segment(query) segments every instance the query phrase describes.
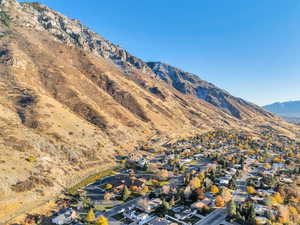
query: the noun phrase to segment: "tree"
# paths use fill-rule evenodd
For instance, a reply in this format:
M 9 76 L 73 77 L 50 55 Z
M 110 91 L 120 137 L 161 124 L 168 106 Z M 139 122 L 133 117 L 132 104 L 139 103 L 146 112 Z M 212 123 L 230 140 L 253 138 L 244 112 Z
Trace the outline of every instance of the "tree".
M 267 164 L 264 164 L 264 168 L 267 169 L 271 169 L 272 167 L 269 163 L 265 163 Z
M 197 177 L 195 177 L 190 181 L 190 185 L 193 190 L 197 189 L 197 188 L 201 187 L 201 180 Z
M 231 200 L 232 199 L 232 195 L 230 191 L 227 187 L 222 187 L 221 191 L 221 195 L 225 202 L 227 202 Z
M 224 207 L 224 203 L 225 204 L 223 199 L 219 194 L 216 198 L 215 203 L 216 207 Z
M 140 190 L 140 195 L 146 195 L 149 191 L 149 187 L 145 185 L 141 191 Z
M 235 201 L 231 200 L 228 205 L 228 208 L 227 208 L 229 216 L 232 218 L 236 216 L 237 214 L 237 207 Z
M 275 192 L 277 193 L 274 193 L 273 197 L 274 199 L 277 203 L 278 204 L 282 204 L 284 201 L 280 193 L 279 192 Z
M 203 188 L 197 188 L 196 191 L 198 199 L 201 200 L 205 199 L 205 194 Z
M 110 200 L 116 196 L 112 193 L 108 192 L 107 191 L 104 195 L 104 199 L 106 200 Z
M 251 224 L 255 224 L 256 218 L 256 214 L 255 209 L 253 204 L 250 205 L 249 216 L 249 221 Z
M 201 182 L 203 182 L 205 178 L 205 173 L 203 172 L 198 174 L 200 175 L 198 176 Z
M 247 189 L 246 187 L 248 194 L 252 195 L 256 193 L 256 189 L 255 191 L 254 187 L 250 186 L 247 186 Z
M 216 185 L 212 185 L 211 188 L 211 192 L 215 194 L 218 193 L 219 193 L 219 189 Z
M 169 203 L 164 199 L 163 198 L 162 205 L 163 209 L 165 212 L 169 210 L 171 207 Z
M 162 186 L 162 193 L 164 194 L 168 194 L 170 191 L 170 185 L 166 185 L 168 184 Z
M 130 193 L 126 185 L 125 184 L 122 197 L 123 201 L 125 201 L 129 198 L 130 194 Z
M 93 221 L 94 223 L 96 219 L 94 213 L 93 209 L 91 208 L 88 213 L 86 217 L 86 221 L 92 223 Z
M 112 187 L 112 184 L 107 184 L 106 183 L 105 188 L 108 190 L 112 189 L 113 185 Z
M 164 169 L 160 170 L 158 175 L 161 180 L 167 180 L 168 176 L 169 178 L 169 174 L 168 170 Z
M 184 193 L 185 200 L 189 200 L 191 196 L 192 192 L 190 186 L 189 185 L 185 188 Z
M 176 203 L 175 201 L 175 197 L 173 195 L 170 202 L 171 203 L 169 203 L 171 207 L 174 207 Z
M 109 225 L 107 218 L 103 216 L 100 216 L 98 220 L 96 222 L 97 225 Z

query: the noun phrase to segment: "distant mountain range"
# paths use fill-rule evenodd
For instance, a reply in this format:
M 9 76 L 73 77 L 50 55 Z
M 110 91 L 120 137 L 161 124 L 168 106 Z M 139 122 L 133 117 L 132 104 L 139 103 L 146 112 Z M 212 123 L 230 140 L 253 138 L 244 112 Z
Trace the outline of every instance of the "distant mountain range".
M 263 108 L 269 111 L 282 117 L 291 122 L 294 122 L 300 124 L 300 101 L 288 101 L 286 102 L 278 102 L 268 105 L 264 106 Z

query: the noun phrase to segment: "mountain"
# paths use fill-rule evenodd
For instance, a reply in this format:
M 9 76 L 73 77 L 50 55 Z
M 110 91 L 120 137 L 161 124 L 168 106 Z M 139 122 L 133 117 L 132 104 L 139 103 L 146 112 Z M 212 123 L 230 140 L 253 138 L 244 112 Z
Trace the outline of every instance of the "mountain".
M 164 82 L 170 85 L 180 92 L 184 94 L 192 95 L 209 103 L 217 107 L 223 111 L 239 119 L 241 119 L 250 115 L 250 112 L 262 114 L 264 116 L 268 117 L 272 117 L 271 114 L 263 110 L 259 107 L 255 105 L 245 101 L 243 99 L 234 97 L 227 92 L 206 81 L 202 80 L 197 76 L 193 74 L 186 72 L 172 66 L 159 62 L 148 62 L 147 64 L 159 78 Z
M 266 126 L 272 127 L 282 133 L 295 138 L 299 128 L 286 122 L 261 108 L 231 95 L 227 92 L 191 74 L 162 63 L 145 62 L 87 28 L 78 21 L 69 18 L 39 3 L 19 3 L 14 0 L 0 0 L 0 156 L 0 223 L 35 208 L 52 199 L 63 189 L 69 187 L 95 172 L 115 165 L 115 155 L 136 152 L 135 147 L 158 139 L 162 142 L 190 136 L 216 128 L 236 129 L 257 134 Z
M 288 101 L 286 102 L 278 102 L 268 105 L 264 106 L 263 108 L 286 119 L 286 120 L 300 124 L 300 101 Z

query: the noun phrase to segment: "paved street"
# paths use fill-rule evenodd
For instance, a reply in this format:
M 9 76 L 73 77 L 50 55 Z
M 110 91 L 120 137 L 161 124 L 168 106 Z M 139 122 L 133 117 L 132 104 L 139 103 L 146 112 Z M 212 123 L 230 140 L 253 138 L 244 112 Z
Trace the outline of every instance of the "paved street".
M 227 213 L 226 209 L 222 208 L 221 209 L 217 209 L 215 210 L 206 217 L 194 225 L 218 225 L 226 218 L 227 214 Z

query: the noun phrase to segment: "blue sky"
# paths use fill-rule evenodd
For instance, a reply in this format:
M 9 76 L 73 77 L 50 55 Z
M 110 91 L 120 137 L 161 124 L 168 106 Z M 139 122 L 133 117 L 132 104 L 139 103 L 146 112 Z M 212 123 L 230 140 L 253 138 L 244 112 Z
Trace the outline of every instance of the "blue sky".
M 112 42 L 123 47 L 136 56 L 146 61 L 162 61 L 198 75 L 202 78 L 213 83 L 237 96 L 260 105 L 281 101 L 300 99 L 300 0 L 294 0 L 148 0 L 90 0 L 86 1 L 62 0 L 41 0 L 40 2 L 72 18 L 78 19 L 84 24 Z

